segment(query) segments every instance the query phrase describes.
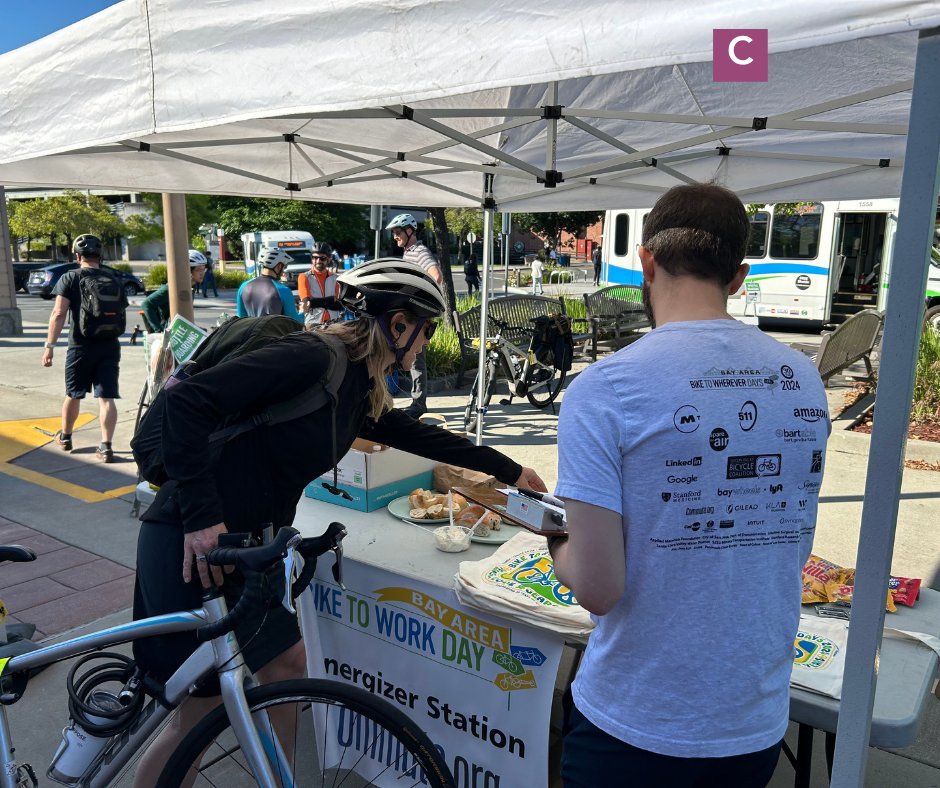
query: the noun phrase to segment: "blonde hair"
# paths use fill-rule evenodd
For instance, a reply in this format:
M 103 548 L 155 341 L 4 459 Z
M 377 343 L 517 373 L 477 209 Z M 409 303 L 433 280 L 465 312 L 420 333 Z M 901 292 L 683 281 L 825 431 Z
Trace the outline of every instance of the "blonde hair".
M 365 361 L 368 374 L 372 381 L 369 416 L 376 420 L 393 407 L 393 400 L 387 386 L 386 377 L 389 370 L 389 344 L 376 319 L 361 318 L 356 320 L 331 323 L 322 329 L 340 338 L 346 346 L 349 360 L 353 362 Z

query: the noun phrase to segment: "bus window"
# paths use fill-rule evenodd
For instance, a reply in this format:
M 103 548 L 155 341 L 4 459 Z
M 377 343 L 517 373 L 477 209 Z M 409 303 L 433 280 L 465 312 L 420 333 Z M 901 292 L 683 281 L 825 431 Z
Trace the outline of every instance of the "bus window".
M 818 255 L 822 216 L 822 205 L 818 203 L 808 205 L 791 203 L 775 205 L 770 240 L 771 257 L 782 259 L 813 259 Z
M 766 251 L 767 235 L 770 223 L 770 216 L 768 212 L 764 211 L 759 211 L 750 217 L 750 230 L 747 243 L 745 257 L 754 258 L 759 258 L 764 257 Z
M 616 216 L 614 228 L 614 255 L 620 257 L 628 256 L 629 219 L 628 215 L 621 213 Z

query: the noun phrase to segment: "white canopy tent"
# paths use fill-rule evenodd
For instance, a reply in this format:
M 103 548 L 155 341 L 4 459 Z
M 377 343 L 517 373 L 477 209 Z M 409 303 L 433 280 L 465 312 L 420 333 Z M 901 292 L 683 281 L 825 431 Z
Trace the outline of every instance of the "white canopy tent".
M 801 0 L 772 7 L 723 0 L 665 1 L 652 8 L 635 0 L 587 0 L 576 10 L 561 0 L 515 5 L 476 0 L 335 0 L 282 0 L 274 7 L 249 0 L 127 0 L 52 36 L 0 57 L 0 184 L 253 195 L 342 202 L 485 207 L 488 227 L 494 212 L 649 206 L 668 187 L 691 180 L 713 180 L 734 189 L 746 202 L 902 196 L 883 352 L 882 377 L 895 385 L 878 390 L 879 419 L 873 437 L 862 525 L 859 573 L 833 785 L 860 785 L 864 772 L 887 577 L 892 550 L 930 234 L 938 186 L 940 41 L 940 7 L 932 0 L 861 0 L 823 4 Z M 712 28 L 768 28 L 770 81 L 763 83 L 712 82 Z M 484 255 L 484 293 L 492 251 Z

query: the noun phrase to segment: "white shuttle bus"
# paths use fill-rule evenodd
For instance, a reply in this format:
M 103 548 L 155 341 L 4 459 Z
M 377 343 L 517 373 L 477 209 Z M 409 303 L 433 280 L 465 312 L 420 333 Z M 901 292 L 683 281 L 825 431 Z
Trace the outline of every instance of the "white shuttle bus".
M 265 249 L 276 248 L 285 251 L 296 261 L 289 266 L 281 280 L 290 287 L 296 289 L 298 275 L 310 269 L 311 265 L 311 251 L 315 240 L 311 233 L 304 231 L 260 231 L 241 235 L 245 258 L 245 271 L 250 276 L 258 275 L 257 264 L 258 255 Z
M 790 203 L 760 206 L 750 214 L 751 228 L 745 261 L 750 264 L 750 272 L 741 291 L 729 299 L 729 311 L 736 316 L 755 315 L 759 324 L 804 323 L 819 326 L 838 322 L 864 308 L 885 309 L 898 210 L 897 198 L 813 203 Z M 604 278 L 611 284 L 640 284 L 643 276 L 637 252 L 642 237 L 642 225 L 650 209 L 607 210 L 603 238 Z M 940 248 L 935 247 L 931 260 L 925 303 L 928 317 L 934 324 L 940 323 Z

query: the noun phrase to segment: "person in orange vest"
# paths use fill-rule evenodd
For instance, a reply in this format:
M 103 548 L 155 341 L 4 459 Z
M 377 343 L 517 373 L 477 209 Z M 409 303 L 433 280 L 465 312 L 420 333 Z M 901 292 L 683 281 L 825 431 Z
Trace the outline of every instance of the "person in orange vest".
M 314 242 L 311 253 L 312 261 L 311 270 L 298 277 L 298 292 L 304 315 L 305 325 L 311 326 L 337 319 L 342 315 L 342 310 L 336 299 L 338 285 L 335 274 L 330 271 L 329 266 L 332 259 L 333 250 L 329 244 L 324 242 Z

